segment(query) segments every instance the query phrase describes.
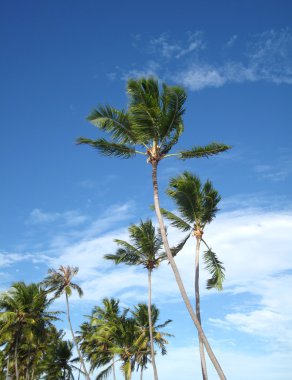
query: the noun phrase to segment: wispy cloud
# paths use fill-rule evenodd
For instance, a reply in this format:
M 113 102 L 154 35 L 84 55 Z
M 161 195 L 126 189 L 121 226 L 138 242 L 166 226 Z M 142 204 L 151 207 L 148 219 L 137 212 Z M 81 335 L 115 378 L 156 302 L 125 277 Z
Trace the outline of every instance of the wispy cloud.
M 259 179 L 265 180 L 269 180 L 275 182 L 283 181 L 289 177 L 292 173 L 292 159 L 291 155 L 281 155 L 277 160 L 270 164 L 258 164 L 254 166 L 254 170 L 257 174 Z
M 147 52 L 155 58 L 146 60 L 142 67 L 137 66 L 133 69 L 128 69 L 121 74 L 123 80 L 132 77 L 147 76 L 152 75 L 179 83 L 191 90 L 196 91 L 210 87 L 217 88 L 226 84 L 263 81 L 278 84 L 292 84 L 292 33 L 290 28 L 285 29 L 266 31 L 260 34 L 250 36 L 238 50 L 238 55 L 236 59 L 227 58 L 222 62 L 221 55 L 222 49 L 230 48 L 234 45 L 239 43 L 237 35 L 232 35 L 226 44 L 218 48 L 218 59 L 213 58 L 211 62 L 208 58 L 208 44 L 202 32 L 197 32 L 187 35 L 185 41 L 176 40 L 166 33 L 151 39 L 148 43 L 143 42 L 143 54 Z M 212 57 L 216 56 L 216 52 L 212 52 Z M 138 43 L 142 43 L 141 35 Z
M 168 60 L 172 58 L 178 59 L 190 53 L 193 53 L 204 49 L 205 45 L 202 32 L 196 32 L 194 33 L 188 33 L 186 41 L 178 41 L 173 39 L 166 33 L 162 34 L 156 38 L 150 39 L 150 48 L 152 53 L 157 54 Z
M 27 221 L 28 224 L 45 224 L 60 221 L 64 223 L 68 226 L 72 226 L 79 225 L 85 222 L 87 218 L 76 211 L 68 211 L 63 213 L 57 212 L 52 213 L 50 212 L 45 212 L 40 209 L 36 208 L 32 210 Z

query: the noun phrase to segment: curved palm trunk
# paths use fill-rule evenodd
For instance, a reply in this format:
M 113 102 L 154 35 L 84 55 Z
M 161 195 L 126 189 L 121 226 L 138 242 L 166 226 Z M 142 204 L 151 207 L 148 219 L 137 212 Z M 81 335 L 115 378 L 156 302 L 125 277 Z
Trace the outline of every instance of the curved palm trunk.
M 155 380 L 158 380 L 158 376 L 156 364 L 155 359 L 154 347 L 153 340 L 153 335 L 152 316 L 151 306 L 152 304 L 152 289 L 151 278 L 152 270 L 148 268 L 148 313 L 149 327 L 150 341 L 151 357 L 153 369 L 154 377 Z
M 214 354 L 204 333 L 202 328 L 192 307 L 182 281 L 176 264 L 171 253 L 162 216 L 160 209 L 158 188 L 157 177 L 157 164 L 159 164 L 155 161 L 151 163 L 152 165 L 152 177 L 154 197 L 154 204 L 157 217 L 165 249 L 168 259 L 173 271 L 182 297 L 190 316 L 194 323 L 200 337 L 204 345 L 212 363 L 214 366 L 218 375 L 221 380 L 226 380 L 226 378 L 221 367 Z
M 90 380 L 90 378 L 86 368 L 84 362 L 83 358 L 79 349 L 72 326 L 70 316 L 70 312 L 68 296 L 66 293 L 66 299 L 67 313 L 67 317 L 71 333 L 75 346 L 77 350 L 80 361 L 87 380 Z
M 196 308 L 196 315 L 199 322 L 201 325 L 200 306 L 200 301 L 199 280 L 199 265 L 200 243 L 200 238 L 197 238 L 196 250 L 195 263 L 195 286 Z M 199 347 L 201 364 L 203 380 L 208 380 L 206 363 L 203 342 L 199 334 L 198 333 L 199 343 Z

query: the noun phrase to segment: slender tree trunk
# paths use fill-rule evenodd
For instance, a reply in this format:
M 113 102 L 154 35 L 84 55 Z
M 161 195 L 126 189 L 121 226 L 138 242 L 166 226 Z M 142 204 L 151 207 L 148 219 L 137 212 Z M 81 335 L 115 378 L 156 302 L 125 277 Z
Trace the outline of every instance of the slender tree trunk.
M 115 365 L 115 356 L 113 356 L 113 365 L 112 363 L 113 371 L 113 379 L 116 380 Z
M 150 341 L 151 357 L 153 369 L 154 377 L 155 380 L 158 380 L 158 376 L 156 364 L 155 360 L 155 356 L 153 339 L 153 335 L 152 316 L 152 312 L 151 308 L 152 304 L 152 289 L 151 278 L 152 270 L 148 268 L 148 311 L 149 329 Z
M 15 364 L 15 372 L 16 380 L 19 380 L 19 376 L 18 361 L 18 350 L 19 338 L 19 334 L 17 334 L 16 341 L 14 356 Z
M 199 279 L 199 269 L 200 247 L 200 238 L 197 237 L 196 249 L 195 264 L 195 286 L 196 308 L 196 315 L 199 322 L 201 325 L 200 306 L 200 300 Z M 198 333 L 199 343 L 199 347 L 201 364 L 203 380 L 208 380 L 207 370 L 205 357 L 203 341 Z
M 140 376 L 140 380 L 143 380 L 143 366 L 141 367 Z
M 72 326 L 70 316 L 70 310 L 68 297 L 67 293 L 65 293 L 66 297 L 67 315 L 67 317 L 70 329 L 74 343 L 76 347 L 81 364 L 87 380 L 90 380 L 90 378 L 84 363 L 83 357 L 82 356 L 77 342 L 75 336 Z
M 10 380 L 9 371 L 9 366 L 10 358 L 8 354 L 7 364 L 6 371 L 6 380 Z
M 214 366 L 216 371 L 218 375 L 221 380 L 226 380 L 226 378 L 221 367 L 214 354 L 204 333 L 200 324 L 192 307 L 182 281 L 176 264 L 171 253 L 162 216 L 160 209 L 158 188 L 157 177 L 157 161 L 152 162 L 152 177 L 154 196 L 154 204 L 157 217 L 166 253 L 170 264 L 174 273 L 180 292 L 190 316 L 194 323 L 198 331 L 198 333 L 204 344 L 211 361 Z

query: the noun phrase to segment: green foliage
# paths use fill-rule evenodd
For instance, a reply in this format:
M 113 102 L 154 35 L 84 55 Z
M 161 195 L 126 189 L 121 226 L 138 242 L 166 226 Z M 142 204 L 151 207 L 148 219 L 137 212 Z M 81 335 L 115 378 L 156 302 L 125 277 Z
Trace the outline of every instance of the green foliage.
M 184 173 L 170 180 L 169 186 L 167 193 L 175 202 L 178 209 L 183 218 L 189 225 L 193 225 L 195 227 L 204 228 L 206 224 L 210 223 L 214 218 L 218 210 L 217 205 L 221 198 L 218 193 L 213 187 L 210 181 L 206 181 L 204 185 L 203 185 L 198 177 L 186 171 Z M 173 225 L 184 231 L 186 230 L 181 220 L 180 224 L 175 220 L 177 219 L 170 219 Z M 168 214 L 164 215 L 169 218 Z
M 224 289 L 223 288 L 223 284 L 222 286 L 225 277 L 224 273 L 225 269 L 221 261 L 218 259 L 216 254 L 210 249 L 208 249 L 208 250 L 204 252 L 204 259 L 206 267 L 206 268 L 210 273 L 212 276 L 211 278 L 207 280 L 207 289 L 217 288 L 215 289 L 220 290 Z
M 114 157 L 130 158 L 137 153 L 147 155 L 150 162 L 158 162 L 162 159 L 169 156 L 168 154 L 172 148 L 178 141 L 184 129 L 183 120 L 183 115 L 185 111 L 186 94 L 183 88 L 176 86 L 169 86 L 165 84 L 160 85 L 157 79 L 151 77 L 147 78 L 135 79 L 130 79 L 127 84 L 127 92 L 129 99 L 128 106 L 126 111 L 120 111 L 115 108 L 108 105 L 104 106 L 99 106 L 93 110 L 87 119 L 95 126 L 109 135 L 110 140 L 100 139 L 94 140 L 82 137 L 77 140 L 77 144 L 87 144 L 98 150 L 103 155 Z M 189 150 L 179 152 L 172 154 L 181 159 L 204 157 L 208 157 L 228 150 L 230 147 L 224 144 L 212 143 L 204 147 L 195 147 Z M 140 150 L 142 146 L 143 151 Z
M 48 270 L 48 276 L 41 282 L 48 290 L 48 292 L 55 292 L 55 298 L 60 297 L 64 292 L 67 296 L 71 296 L 72 290 L 76 290 L 80 298 L 83 294 L 83 292 L 79 285 L 72 282 L 72 278 L 78 273 L 78 267 L 74 267 L 66 266 L 68 267 L 60 266 L 58 270 L 52 269 L 52 268 Z
M 113 361 L 120 361 L 120 368 L 127 380 L 135 368 L 145 368 L 150 359 L 149 323 L 148 308 L 146 304 L 139 304 L 131 311 L 127 309 L 120 311 L 119 300 L 104 298 L 101 305 L 94 308 L 88 322 L 82 324 L 78 339 L 80 343 L 81 350 L 91 364 L 91 370 L 103 367 L 96 378 L 102 380 L 109 376 L 113 369 Z M 161 324 L 157 324 L 159 317 L 159 310 L 152 304 L 152 320 L 154 341 L 161 351 L 162 355 L 166 353 L 167 336 L 172 336 L 161 330 L 172 321 L 168 320 Z
M 179 152 L 179 158 L 184 159 L 182 160 L 193 158 L 207 158 L 211 156 L 216 155 L 219 153 L 229 150 L 231 147 L 225 144 L 219 143 L 214 142 L 206 146 L 197 146 L 193 148 L 190 150 L 186 150 Z
M 129 232 L 130 243 L 123 240 L 115 239 L 115 241 L 120 247 L 115 254 L 108 254 L 104 256 L 107 260 L 112 260 L 116 264 L 123 263 L 127 265 L 142 265 L 146 268 L 151 270 L 159 266 L 160 262 L 165 258 L 165 254 L 161 251 L 163 244 L 161 235 L 159 230 L 156 232 L 151 220 L 144 221 L 146 222 L 141 221 L 139 225 L 132 225 L 128 228 Z
M 46 346 L 50 338 L 53 327 L 53 322 L 57 320 L 59 312 L 54 312 L 48 310 L 52 302 L 47 296 L 47 292 L 42 288 L 40 284 L 31 284 L 27 285 L 23 282 L 15 282 L 8 291 L 1 294 L 0 299 L 0 344 L 3 348 L 2 357 L 6 368 L 9 362 L 9 371 L 12 377 L 16 375 L 16 367 L 18 370 L 20 378 L 24 378 L 32 373 L 37 373 L 39 369 L 39 365 L 45 356 Z

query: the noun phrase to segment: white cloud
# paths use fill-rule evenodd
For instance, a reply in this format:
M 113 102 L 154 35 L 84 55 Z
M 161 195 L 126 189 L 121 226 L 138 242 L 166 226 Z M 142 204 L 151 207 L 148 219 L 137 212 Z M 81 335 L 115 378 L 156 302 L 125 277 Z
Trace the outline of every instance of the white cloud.
M 167 34 L 162 34 L 148 43 L 149 48 L 143 46 L 143 53 L 148 52 L 155 56 L 155 60 L 147 61 L 143 68 L 139 67 L 129 70 L 122 75 L 122 79 L 126 80 L 130 77 L 136 77 L 153 75 L 167 80 L 171 80 L 179 83 L 193 91 L 197 91 L 210 87 L 217 88 L 229 83 L 239 83 L 260 81 L 264 81 L 276 84 L 292 84 L 292 34 L 291 29 L 287 28 L 278 31 L 270 30 L 250 37 L 246 44 L 241 47 L 239 55 L 236 59 L 228 59 L 212 63 L 206 58 L 206 43 L 204 40 L 202 32 L 196 32 L 188 35 L 185 41 L 178 41 L 173 39 Z M 233 35 L 226 44 L 225 48 L 232 47 L 238 39 L 238 35 Z M 183 62 L 179 59 L 188 56 Z M 168 64 L 166 67 L 165 62 L 166 60 Z M 222 44 L 221 51 L 224 46 Z
M 6 267 L 12 266 L 12 265 L 22 261 L 31 259 L 33 256 L 29 254 L 11 253 L 2 251 L 1 253 L 0 251 L 0 266 L 1 268 Z
M 292 367 L 289 353 L 257 354 L 248 352 L 244 352 L 239 349 L 235 350 L 234 347 L 229 348 L 227 344 L 223 350 L 215 346 L 214 351 L 228 379 L 239 380 L 255 380 L 259 379 L 270 380 L 290 380 Z M 177 380 L 178 378 L 186 380 L 191 380 L 195 378 L 201 378 L 200 361 L 199 363 L 198 349 L 195 345 L 191 346 L 175 347 L 169 344 L 167 357 L 157 357 L 157 366 L 159 374 L 163 374 L 163 378 L 170 380 Z M 208 373 L 210 380 L 216 380 L 218 376 L 207 358 Z M 149 365 L 149 369 L 145 373 L 145 380 L 153 379 L 152 369 Z
M 282 347 L 292 347 L 290 330 L 292 332 L 292 307 L 287 289 L 292 289 L 292 268 L 291 243 L 292 218 L 290 210 L 280 211 L 267 208 L 246 207 L 231 211 L 221 212 L 211 225 L 206 228 L 205 239 L 211 245 L 226 268 L 226 279 L 223 292 L 217 295 L 224 300 L 225 295 L 234 296 L 233 307 L 223 312 L 215 319 L 209 321 L 210 326 L 215 324 L 219 328 L 228 328 L 257 336 L 269 342 L 270 349 Z M 113 239 L 118 238 L 127 240 L 128 236 L 126 221 L 135 214 L 133 204 L 129 203 L 124 205 L 114 206 L 103 213 L 98 220 L 88 225 L 86 229 L 76 232 L 74 243 L 59 235 L 59 244 L 54 239 L 54 246 L 50 245 L 47 251 L 28 258 L 35 263 L 44 263 L 49 266 L 70 265 L 80 267 L 76 280 L 84 290 L 83 303 L 96 303 L 104 297 L 112 296 L 120 298 L 121 302 L 132 303 L 147 299 L 147 278 L 145 270 L 121 265 L 115 266 L 103 259 L 103 255 L 117 250 Z M 154 302 L 164 303 L 177 302 L 180 296 L 170 267 L 165 261 L 158 270 L 153 272 L 153 292 Z M 194 242 L 191 238 L 184 250 L 176 259 L 179 268 L 187 290 L 193 300 L 194 262 Z M 204 285 L 208 276 L 201 263 L 201 291 L 204 307 L 208 307 L 209 295 L 216 293 L 205 290 Z M 1 254 L 0 259 L 4 265 L 11 265 L 25 258 L 21 255 L 7 255 Z M 172 243 L 177 243 L 181 237 L 179 233 L 169 228 L 169 235 Z M 237 297 L 240 293 L 248 296 L 244 305 L 238 304 Z M 78 298 L 76 294 L 71 300 L 75 302 Z

